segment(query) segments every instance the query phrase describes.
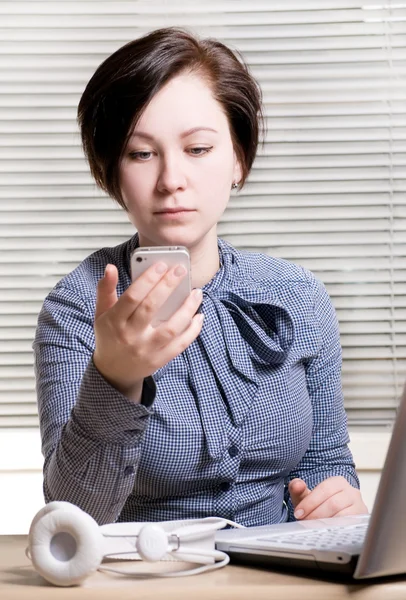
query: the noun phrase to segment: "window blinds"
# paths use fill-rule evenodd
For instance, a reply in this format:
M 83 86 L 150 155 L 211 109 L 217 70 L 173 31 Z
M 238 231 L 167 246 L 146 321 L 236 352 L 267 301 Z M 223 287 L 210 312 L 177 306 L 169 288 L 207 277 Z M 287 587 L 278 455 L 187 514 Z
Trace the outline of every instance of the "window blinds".
M 136 1 L 17 1 L 0 1 L 0 427 L 37 427 L 37 418 L 31 347 L 37 315 L 45 295 L 56 282 L 96 248 L 120 243 L 134 233 L 124 214 L 94 186 L 82 155 L 75 118 L 78 99 L 92 73 L 105 57 L 126 42 L 158 27 L 174 25 L 190 27 L 203 36 L 214 36 L 242 52 L 262 86 L 267 118 L 267 135 L 245 189 L 233 197 L 219 227 L 219 234 L 239 248 L 266 252 L 305 265 L 327 284 L 340 321 L 344 357 L 343 380 L 346 406 L 351 424 L 381 426 L 392 423 L 406 369 L 406 182 L 406 3 L 351 0 L 280 1 L 276 0 Z

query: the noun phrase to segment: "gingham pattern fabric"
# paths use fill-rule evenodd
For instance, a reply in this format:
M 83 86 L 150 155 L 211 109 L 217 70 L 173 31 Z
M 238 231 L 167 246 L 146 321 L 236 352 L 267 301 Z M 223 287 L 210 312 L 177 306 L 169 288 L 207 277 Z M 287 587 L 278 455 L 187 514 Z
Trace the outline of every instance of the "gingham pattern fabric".
M 308 271 L 286 261 L 259 254 L 238 251 L 223 240 L 218 240 L 221 268 L 204 288 L 201 311 L 206 315 L 201 335 L 180 355 L 145 380 L 141 405 L 133 404 L 105 381 L 92 363 L 94 339 L 93 325 L 97 284 L 108 262 L 116 265 L 119 272 L 118 295 L 130 285 L 130 254 L 138 244 L 138 235 L 116 248 L 104 248 L 89 257 L 57 284 L 46 299 L 40 314 L 34 345 L 39 414 L 44 458 L 44 493 L 46 501 L 63 500 L 74 503 L 93 516 L 100 524 L 117 521 L 158 521 L 215 516 L 231 519 L 249 527 L 294 519 L 285 484 L 294 477 L 302 477 L 311 489 L 328 476 L 343 475 L 354 487 L 360 487 L 350 451 L 341 384 L 341 351 L 336 315 L 324 286 Z

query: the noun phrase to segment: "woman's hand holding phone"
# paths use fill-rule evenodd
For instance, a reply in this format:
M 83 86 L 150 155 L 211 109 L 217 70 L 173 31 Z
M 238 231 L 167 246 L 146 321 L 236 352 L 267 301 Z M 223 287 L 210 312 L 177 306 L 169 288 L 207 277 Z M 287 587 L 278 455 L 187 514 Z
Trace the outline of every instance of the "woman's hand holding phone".
M 183 304 L 167 321 L 153 326 L 154 316 L 187 274 L 185 267 L 180 265 L 169 267 L 161 261 L 150 267 L 132 283 L 118 299 L 116 291 L 118 280 L 118 273 L 115 265 L 107 265 L 104 276 L 98 284 L 94 329 L 96 342 L 93 361 L 100 374 L 114 387 L 131 400 L 140 402 L 143 380 L 175 357 L 191 344 L 201 331 L 203 320 L 203 314 L 196 314 L 202 299 L 202 292 L 198 289 L 192 291 Z

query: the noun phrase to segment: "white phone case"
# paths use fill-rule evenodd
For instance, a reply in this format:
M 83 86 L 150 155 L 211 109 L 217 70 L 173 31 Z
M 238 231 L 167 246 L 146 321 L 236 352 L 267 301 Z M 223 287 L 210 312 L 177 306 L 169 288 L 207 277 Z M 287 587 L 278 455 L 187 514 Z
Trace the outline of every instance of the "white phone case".
M 140 247 L 134 250 L 131 256 L 131 273 L 132 281 L 134 281 L 152 265 L 162 261 L 167 264 L 169 268 L 175 265 L 181 264 L 187 269 L 187 274 L 181 281 L 166 301 L 157 312 L 151 324 L 156 326 L 163 322 L 167 321 L 181 306 L 189 295 L 191 291 L 190 256 L 186 247 L 182 246 L 158 246 L 154 247 Z

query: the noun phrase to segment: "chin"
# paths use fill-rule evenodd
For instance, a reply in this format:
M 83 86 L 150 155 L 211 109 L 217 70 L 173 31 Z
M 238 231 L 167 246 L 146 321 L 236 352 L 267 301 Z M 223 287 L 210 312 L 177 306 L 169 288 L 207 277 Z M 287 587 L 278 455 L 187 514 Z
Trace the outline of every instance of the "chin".
M 175 229 L 171 231 L 159 232 L 155 231 L 153 235 L 145 236 L 141 236 L 141 240 L 148 239 L 151 245 L 164 246 L 183 246 L 190 248 L 200 243 L 205 236 L 205 234 L 200 234 L 195 231 L 176 231 Z

